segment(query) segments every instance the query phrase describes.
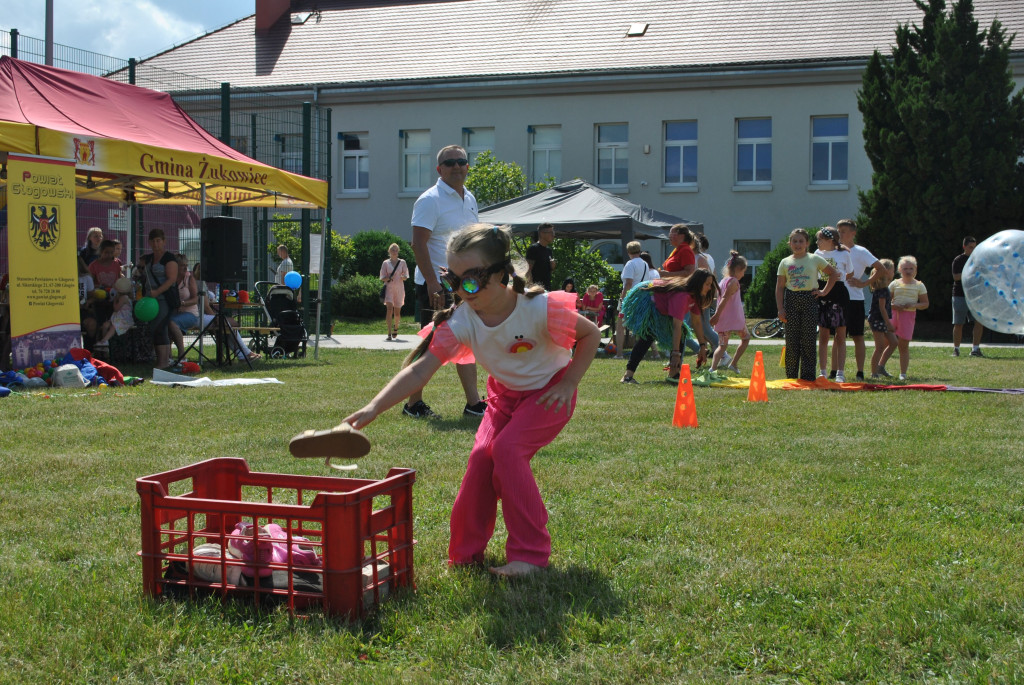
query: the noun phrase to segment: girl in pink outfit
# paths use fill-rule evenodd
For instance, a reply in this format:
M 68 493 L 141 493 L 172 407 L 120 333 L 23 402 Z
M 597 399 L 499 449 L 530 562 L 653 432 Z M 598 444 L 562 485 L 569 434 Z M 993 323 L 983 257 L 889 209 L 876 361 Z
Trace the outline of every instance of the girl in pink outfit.
M 407 358 L 405 367 L 364 407 L 343 420 L 357 429 L 367 425 L 383 412 L 422 387 L 445 362 L 470 363 L 474 360 L 488 370 L 487 405 L 451 515 L 449 565 L 482 565 L 487 544 L 493 535 L 499 498 L 508 535 L 506 545 L 507 564 L 489 570 L 499 576 L 526 576 L 548 565 L 552 541 L 546 527 L 548 515 L 529 464 L 533 456 L 558 435 L 573 413 L 578 385 L 594 357 L 601 336 L 596 325 L 576 312 L 576 296 L 562 291 L 545 292 L 541 285 L 525 289 L 525 281 L 513 271 L 511 260 L 511 231 L 507 228 L 474 223 L 451 236 L 447 250 L 448 269 L 442 269 L 442 285 L 460 299 L 454 307 L 438 312 L 421 345 Z
M 734 373 L 739 373 L 737 365 L 739 360 L 749 344 L 750 337 L 746 324 L 739 282 L 745 275 L 747 264 L 746 258 L 733 249 L 723 269 L 724 277 L 719 284 L 720 297 L 715 314 L 711 318 L 711 324 L 719 335 L 719 344 L 714 353 L 711 367 L 712 371 L 717 370 L 726 352 L 731 334 L 739 335 L 741 340 L 731 363 L 727 368 Z
M 925 309 L 929 306 L 927 290 L 924 284 L 916 279 L 917 269 L 917 259 L 913 256 L 902 256 L 898 263 L 900 278 L 894 280 L 888 285 L 892 298 L 891 306 L 900 359 L 900 381 L 906 381 L 909 362 L 909 344 L 913 337 L 917 311 Z

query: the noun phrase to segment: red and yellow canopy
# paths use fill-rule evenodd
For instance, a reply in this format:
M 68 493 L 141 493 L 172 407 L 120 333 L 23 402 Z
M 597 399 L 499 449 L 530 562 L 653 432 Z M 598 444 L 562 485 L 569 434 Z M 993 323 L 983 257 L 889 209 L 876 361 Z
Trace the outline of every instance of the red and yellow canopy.
M 327 207 L 327 182 L 291 173 L 253 160 L 216 139 L 194 122 L 167 94 L 72 71 L 40 65 L 0 56 L 0 153 L 15 152 L 74 160 L 76 168 L 76 190 L 78 198 L 133 203 L 166 204 L 201 204 L 204 185 L 208 204 L 284 208 Z M 6 183 L 18 183 L 18 179 L 7 178 Z

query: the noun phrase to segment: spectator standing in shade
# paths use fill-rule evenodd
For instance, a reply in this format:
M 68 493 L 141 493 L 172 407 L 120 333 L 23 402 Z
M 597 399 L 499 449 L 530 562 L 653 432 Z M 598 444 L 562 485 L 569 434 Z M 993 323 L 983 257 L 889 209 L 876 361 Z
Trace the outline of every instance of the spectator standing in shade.
M 434 313 L 451 305 L 455 298 L 440 285 L 440 269 L 447 268 L 447 243 L 451 234 L 468 225 L 479 222 L 477 200 L 465 185 L 469 165 L 467 152 L 459 145 L 448 145 L 438 152 L 436 170 L 439 176 L 436 184 L 422 193 L 415 203 L 412 216 L 413 246 L 416 263 L 414 279 L 420 307 L 420 321 L 423 328 L 432 322 Z M 456 364 L 456 369 L 466 397 L 464 415 L 483 416 L 486 406 L 478 394 L 476 364 Z M 403 413 L 414 418 L 428 418 L 437 416 L 423 400 L 421 388 L 412 394 L 403 408 Z
M 103 231 L 98 227 L 92 227 L 88 229 L 85 243 L 79 251 L 79 255 L 88 266 L 100 256 L 100 245 L 103 239 Z
M 281 260 L 276 271 L 276 283 L 283 285 L 285 284 L 285 277 L 287 273 L 294 270 L 293 262 L 290 258 L 289 250 L 286 245 L 280 244 L 277 249 L 278 255 Z
M 528 247 L 525 255 L 529 268 L 527 274 L 527 281 L 543 285 L 550 292 L 552 288 L 551 279 L 556 263 L 550 246 L 553 242 L 555 236 L 554 225 L 544 222 L 537 228 L 537 241 Z
M 952 268 L 953 286 L 952 290 L 953 340 L 954 347 L 953 356 L 957 357 L 961 356 L 959 350 L 965 323 L 973 323 L 972 338 L 973 346 L 969 356 L 976 357 L 984 356 L 980 348 L 981 339 L 984 330 L 980 323 L 973 319 L 967 306 L 962 283 L 962 273 L 967 261 L 977 244 L 977 240 L 971 236 L 967 236 L 962 241 L 963 252 L 953 259 Z
M 693 236 L 686 224 L 676 224 L 671 227 L 669 233 L 669 239 L 674 249 L 664 263 L 660 272 L 661 278 L 678 277 L 684 277 L 694 272 L 696 268 L 696 258 L 691 246 L 693 240 Z

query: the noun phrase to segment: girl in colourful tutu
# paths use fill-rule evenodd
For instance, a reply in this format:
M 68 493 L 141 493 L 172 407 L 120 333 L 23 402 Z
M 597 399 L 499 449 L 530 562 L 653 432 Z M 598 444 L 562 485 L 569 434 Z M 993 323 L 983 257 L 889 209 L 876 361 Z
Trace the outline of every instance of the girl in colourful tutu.
M 697 354 L 697 367 L 703 364 L 709 352 L 702 325 L 702 310 L 707 308 L 717 295 L 717 285 L 712 274 L 704 269 L 697 269 L 688 276 L 660 279 L 635 285 L 624 298 L 621 306 L 626 326 L 635 333 L 636 340 L 621 383 L 632 384 L 638 383 L 632 376 L 655 339 L 664 347 L 671 350 L 668 382 L 678 383 L 681 364 L 681 356 L 685 336 L 695 335 L 700 344 Z M 688 313 L 692 316 L 692 330 L 682 321 Z

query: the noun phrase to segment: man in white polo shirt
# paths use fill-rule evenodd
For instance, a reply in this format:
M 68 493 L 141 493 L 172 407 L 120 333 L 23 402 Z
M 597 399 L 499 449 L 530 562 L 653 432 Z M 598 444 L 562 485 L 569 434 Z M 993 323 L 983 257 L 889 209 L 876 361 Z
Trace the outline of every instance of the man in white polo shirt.
M 446 249 L 450 235 L 464 226 L 478 222 L 478 209 L 475 197 L 465 186 L 469 163 L 466 151 L 459 146 L 450 145 L 441 149 L 437 156 L 439 178 L 435 185 L 422 193 L 415 203 L 412 216 L 413 248 L 417 263 L 414 276 L 420 308 L 420 322 L 423 327 L 431 322 L 435 311 L 451 305 L 451 296 L 440 285 L 439 269 L 447 266 Z M 475 364 L 455 365 L 466 396 L 465 415 L 483 416 L 486 406 L 479 396 Z M 417 419 L 437 416 L 422 399 L 422 391 L 410 396 L 402 412 Z
M 868 249 L 855 244 L 857 230 L 856 223 L 850 219 L 841 219 L 836 224 L 840 237 L 840 242 L 849 250 L 853 273 L 845 281 L 849 294 L 849 300 L 845 314 L 848 336 L 853 338 L 857 368 L 856 381 L 864 381 L 865 350 L 864 325 L 866 316 L 865 307 L 865 295 L 863 290 L 871 276 L 864 277 L 866 271 L 880 268 L 880 263 Z M 833 369 L 837 370 L 838 355 L 833 347 Z

